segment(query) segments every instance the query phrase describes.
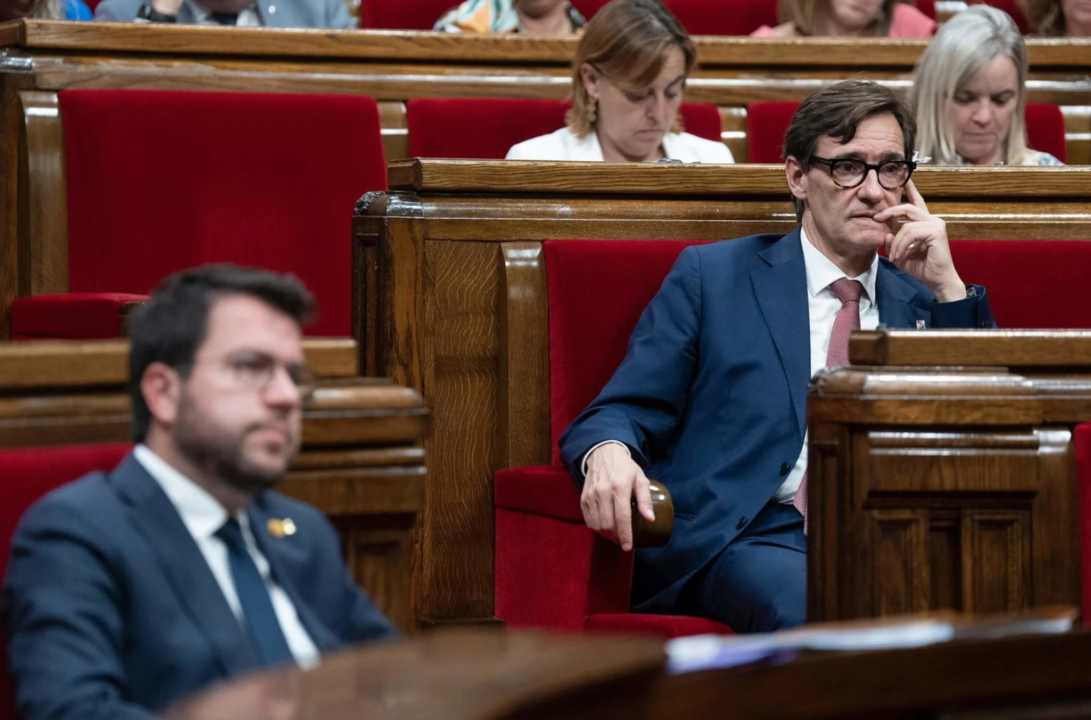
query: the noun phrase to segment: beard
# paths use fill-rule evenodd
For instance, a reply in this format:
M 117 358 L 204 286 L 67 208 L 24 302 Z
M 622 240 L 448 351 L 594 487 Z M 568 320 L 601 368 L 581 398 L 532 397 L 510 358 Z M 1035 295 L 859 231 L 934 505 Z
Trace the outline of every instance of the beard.
M 178 412 L 174 428 L 174 441 L 179 451 L 196 467 L 209 477 L 213 477 L 246 494 L 255 495 L 274 486 L 286 472 L 288 464 L 297 453 L 299 448 L 298 437 L 289 437 L 290 448 L 286 454 L 283 462 L 276 466 L 269 466 L 255 461 L 246 451 L 246 440 L 250 434 L 264 428 L 261 423 L 251 424 L 236 432 L 225 429 L 198 408 L 189 393 L 183 392 L 179 402 Z

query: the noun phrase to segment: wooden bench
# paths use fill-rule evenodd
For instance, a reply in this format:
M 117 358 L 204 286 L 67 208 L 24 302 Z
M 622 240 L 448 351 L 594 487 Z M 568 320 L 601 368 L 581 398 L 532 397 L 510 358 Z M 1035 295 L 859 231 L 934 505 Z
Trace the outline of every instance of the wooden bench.
M 795 224 L 782 169 L 765 166 L 681 167 L 665 165 L 608 166 L 603 164 L 406 161 L 390 166 L 390 191 L 361 198 L 355 223 L 356 337 L 362 338 L 364 373 L 385 375 L 424 394 L 435 419 L 435 431 L 428 442 L 430 485 L 421 534 L 423 573 L 420 599 L 422 618 L 437 621 L 486 621 L 494 615 L 492 477 L 500 469 L 552 462 L 546 273 L 542 245 L 551 239 L 702 240 L 738 237 L 757 232 L 788 232 Z M 1074 169 L 957 169 L 921 169 L 916 182 L 933 211 L 946 219 L 951 237 L 1000 240 L 1050 238 L 1084 249 L 1091 238 L 1091 176 Z
M 322 380 L 304 415 L 303 450 L 278 488 L 291 496 L 315 505 L 329 516 L 341 535 L 346 561 L 357 581 L 365 587 L 380 608 L 405 632 L 414 632 L 418 624 L 413 610 L 414 573 L 418 565 L 411 531 L 422 508 L 425 477 L 424 452 L 420 443 L 429 430 L 429 415 L 418 393 L 382 379 L 357 377 L 357 349 L 351 340 L 305 340 L 306 359 Z M 128 369 L 128 343 L 120 340 L 88 343 L 68 342 L 0 343 L 0 451 L 16 449 L 130 442 L 130 412 L 126 381 Z M 0 456 L 0 477 L 5 475 Z

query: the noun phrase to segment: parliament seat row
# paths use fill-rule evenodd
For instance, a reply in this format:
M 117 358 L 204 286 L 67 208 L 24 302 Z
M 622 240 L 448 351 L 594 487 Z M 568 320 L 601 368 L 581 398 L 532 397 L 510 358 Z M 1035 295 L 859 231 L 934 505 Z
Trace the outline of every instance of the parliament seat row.
M 365 96 L 98 90 L 60 91 L 55 101 L 28 99 L 27 127 L 41 153 L 28 158 L 27 199 L 29 233 L 24 240 L 24 294 L 11 305 L 12 337 L 92 339 L 122 336 L 128 312 L 160 279 L 175 270 L 205 262 L 235 262 L 293 271 L 318 293 L 322 313 L 309 330 L 312 335 L 351 336 L 349 206 L 362 194 L 385 189 L 384 157 L 376 103 Z M 561 128 L 568 105 L 551 99 L 421 99 L 408 102 L 409 147 L 412 154 L 430 157 L 502 158 L 512 144 Z M 750 105 L 750 156 L 775 163 L 794 103 L 778 102 Z M 1031 145 L 1064 157 L 1063 120 L 1056 106 L 1028 106 Z M 720 113 L 711 105 L 685 104 L 680 112 L 687 130 L 707 139 L 720 138 Z M 175 141 L 148 146 L 131 142 L 146 127 L 177 128 Z M 52 126 L 36 111 L 54 108 Z

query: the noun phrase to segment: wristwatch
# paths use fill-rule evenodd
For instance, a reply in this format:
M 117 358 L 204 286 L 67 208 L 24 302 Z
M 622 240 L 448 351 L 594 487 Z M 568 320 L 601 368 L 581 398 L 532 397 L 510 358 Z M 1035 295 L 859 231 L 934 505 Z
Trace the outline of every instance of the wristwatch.
M 153 8 L 150 0 L 148 0 L 141 5 L 136 16 L 138 20 L 143 20 L 149 22 L 176 23 L 178 19 L 176 15 L 172 15 L 159 12 Z

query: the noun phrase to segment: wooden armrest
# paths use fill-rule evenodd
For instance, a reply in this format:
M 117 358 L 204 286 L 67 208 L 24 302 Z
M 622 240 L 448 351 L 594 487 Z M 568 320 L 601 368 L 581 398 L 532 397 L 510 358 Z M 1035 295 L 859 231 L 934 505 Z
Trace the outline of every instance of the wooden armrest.
M 632 506 L 634 547 L 663 547 L 669 542 L 673 530 L 674 514 L 673 501 L 669 492 L 664 485 L 655 480 L 650 480 L 650 487 L 655 521 L 649 522 L 638 511 L 634 500 Z

